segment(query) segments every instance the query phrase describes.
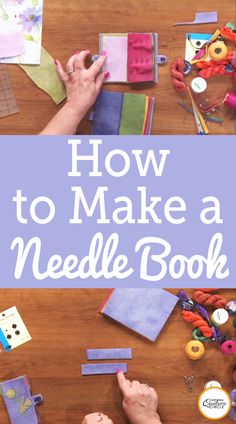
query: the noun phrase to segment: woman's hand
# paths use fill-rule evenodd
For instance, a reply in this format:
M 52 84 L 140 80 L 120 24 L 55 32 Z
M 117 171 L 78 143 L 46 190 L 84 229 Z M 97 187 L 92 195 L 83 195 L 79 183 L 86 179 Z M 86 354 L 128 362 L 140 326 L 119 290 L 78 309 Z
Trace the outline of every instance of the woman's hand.
M 119 386 L 124 397 L 123 403 L 123 407 L 126 414 L 131 424 L 161 424 L 160 418 L 158 414 L 157 415 L 158 398 L 157 394 L 154 388 L 148 386 L 137 381 L 129 381 L 125 376 L 121 370 L 117 375 L 118 381 Z
M 55 63 L 60 77 L 65 86 L 67 94 L 67 105 L 81 117 L 83 117 L 93 105 L 100 91 L 104 81 L 109 76 L 109 72 L 101 72 L 103 66 L 106 60 L 106 52 L 103 52 L 99 58 L 86 70 L 85 61 L 91 52 L 88 51 L 79 51 L 70 58 L 64 70 L 60 62 L 56 59 Z
M 104 80 L 109 76 L 109 72 L 101 72 L 103 66 L 106 60 L 106 54 L 104 51 L 101 55 L 87 70 L 85 66 L 85 59 L 91 53 L 88 51 L 81 51 L 72 56 L 69 60 L 64 71 L 64 68 L 58 60 L 55 61 L 58 73 L 65 86 L 67 94 L 67 102 L 51 120 L 41 133 L 43 135 L 71 135 L 75 134 L 81 121 L 94 103 L 101 89 Z
M 112 420 L 109 419 L 109 417 L 101 413 L 94 413 L 87 415 L 82 422 L 82 424 L 95 424 L 99 423 L 106 424 L 113 424 Z

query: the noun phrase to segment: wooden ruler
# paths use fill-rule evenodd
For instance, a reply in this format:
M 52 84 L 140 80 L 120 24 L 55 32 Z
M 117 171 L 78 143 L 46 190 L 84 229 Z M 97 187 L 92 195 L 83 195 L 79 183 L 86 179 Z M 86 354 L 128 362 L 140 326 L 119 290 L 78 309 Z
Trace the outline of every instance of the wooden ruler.
M 3 64 L 0 64 L 0 117 L 2 117 L 18 113 L 19 109 L 16 100 L 13 90 L 9 73 L 7 69 L 7 66 Z

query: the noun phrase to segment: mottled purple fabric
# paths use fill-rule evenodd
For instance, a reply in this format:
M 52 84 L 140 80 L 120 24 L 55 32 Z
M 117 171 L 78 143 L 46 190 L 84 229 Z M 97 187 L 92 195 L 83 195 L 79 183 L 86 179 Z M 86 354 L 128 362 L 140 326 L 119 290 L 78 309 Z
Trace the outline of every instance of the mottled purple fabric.
M 115 320 L 152 341 L 155 341 L 170 315 L 179 298 L 162 289 L 115 289 L 110 298 L 103 309 L 103 313 L 107 316 Z
M 128 365 L 125 363 L 100 363 L 98 364 L 83 364 L 81 365 L 81 369 L 82 375 L 89 375 L 108 374 L 117 374 L 118 371 L 121 370 L 125 373 L 127 373 L 128 369 Z
M 103 360 L 112 359 L 110 360 L 119 359 L 132 359 L 132 349 L 130 348 L 111 348 L 109 349 L 87 349 L 87 359 L 90 360 Z

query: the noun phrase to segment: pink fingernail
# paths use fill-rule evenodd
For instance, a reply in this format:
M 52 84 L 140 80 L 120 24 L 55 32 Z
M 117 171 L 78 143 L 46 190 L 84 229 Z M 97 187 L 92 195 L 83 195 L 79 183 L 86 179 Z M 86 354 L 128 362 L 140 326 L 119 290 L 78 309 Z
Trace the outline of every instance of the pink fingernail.
M 117 374 L 122 373 L 123 372 L 120 368 L 117 372 Z
M 101 54 L 102 56 L 106 56 L 107 54 L 106 50 L 105 52 L 104 50 Z
M 80 52 L 80 50 L 77 50 L 75 54 L 81 53 Z
M 57 60 L 54 60 L 55 65 L 57 66 L 58 62 Z
M 104 73 L 104 76 L 106 80 L 110 75 L 110 71 L 109 73 L 108 71 Z

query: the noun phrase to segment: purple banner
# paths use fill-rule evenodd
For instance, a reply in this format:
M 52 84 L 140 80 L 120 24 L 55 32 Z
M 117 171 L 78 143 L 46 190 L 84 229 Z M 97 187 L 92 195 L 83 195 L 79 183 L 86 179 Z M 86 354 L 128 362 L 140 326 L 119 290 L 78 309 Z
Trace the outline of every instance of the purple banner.
M 128 137 L 114 136 L 107 137 L 81 136 L 74 137 L 2 136 L 0 142 L 1 172 L 1 190 L 0 287 L 66 287 L 235 287 L 236 275 L 235 249 L 234 242 L 235 224 L 234 193 L 230 193 L 236 179 L 235 159 L 236 155 L 235 137 L 163 136 Z

